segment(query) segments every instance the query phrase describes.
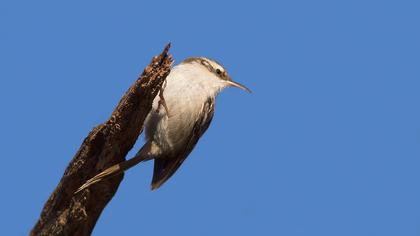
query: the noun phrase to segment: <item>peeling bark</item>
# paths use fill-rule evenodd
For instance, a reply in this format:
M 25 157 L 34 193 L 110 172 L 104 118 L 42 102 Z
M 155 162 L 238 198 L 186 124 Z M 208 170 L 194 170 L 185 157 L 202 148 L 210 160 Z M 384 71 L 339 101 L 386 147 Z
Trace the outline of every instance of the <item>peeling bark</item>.
M 38 221 L 29 235 L 90 235 L 102 211 L 115 194 L 123 178 L 123 174 L 107 179 L 92 186 L 75 195 L 74 192 L 87 180 L 108 167 L 125 160 L 126 155 L 135 143 L 143 128 L 144 121 L 151 108 L 153 100 L 158 93 L 166 77 L 169 73 L 173 62 L 171 56 L 168 52 L 170 45 L 168 44 L 160 55 L 153 58 L 151 62 L 122 98 L 109 119 L 104 123 L 94 128 L 85 139 L 66 169 L 63 176 L 58 185 L 45 204 Z

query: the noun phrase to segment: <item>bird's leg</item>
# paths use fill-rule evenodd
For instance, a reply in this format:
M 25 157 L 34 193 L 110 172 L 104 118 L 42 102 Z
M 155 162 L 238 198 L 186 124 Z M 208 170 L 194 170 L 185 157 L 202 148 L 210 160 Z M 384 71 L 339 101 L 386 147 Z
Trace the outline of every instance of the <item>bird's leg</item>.
M 158 109 L 157 109 L 159 112 L 160 106 L 163 106 L 165 110 L 168 117 L 169 117 L 169 111 L 165 100 L 163 95 L 164 89 L 166 86 L 166 80 L 165 80 L 162 85 L 162 86 L 159 90 L 159 94 Z

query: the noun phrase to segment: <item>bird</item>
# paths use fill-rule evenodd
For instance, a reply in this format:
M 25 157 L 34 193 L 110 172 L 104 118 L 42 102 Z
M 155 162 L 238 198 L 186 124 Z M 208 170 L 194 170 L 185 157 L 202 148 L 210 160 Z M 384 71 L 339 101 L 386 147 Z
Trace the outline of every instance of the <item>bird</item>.
M 161 93 L 153 100 L 152 108 L 146 118 L 144 123 L 145 133 L 145 143 L 133 158 L 121 162 L 106 169 L 85 182 L 75 193 L 79 192 L 102 180 L 119 174 L 140 163 L 145 161 L 154 160 L 154 164 L 153 175 L 151 185 L 152 190 L 159 188 L 174 174 L 186 159 L 196 145 L 198 141 L 208 128 L 213 118 L 215 106 L 215 100 L 218 94 L 224 89 L 228 87 L 236 87 L 251 93 L 250 89 L 240 83 L 233 81 L 221 63 L 215 60 L 204 57 L 189 57 L 177 65 L 172 68 L 163 85 Z

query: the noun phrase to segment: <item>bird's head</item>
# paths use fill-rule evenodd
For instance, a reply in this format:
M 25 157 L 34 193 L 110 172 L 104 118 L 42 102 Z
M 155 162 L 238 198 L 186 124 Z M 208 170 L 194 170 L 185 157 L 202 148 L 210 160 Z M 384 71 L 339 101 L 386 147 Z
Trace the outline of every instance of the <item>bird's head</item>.
M 232 86 L 232 87 L 236 87 L 248 92 L 252 92 L 247 87 L 237 82 L 233 81 L 225 69 L 221 64 L 214 60 L 203 57 L 189 57 L 180 64 L 189 64 L 194 67 L 198 69 L 205 74 L 206 80 L 211 80 L 211 83 L 217 84 L 221 89 Z

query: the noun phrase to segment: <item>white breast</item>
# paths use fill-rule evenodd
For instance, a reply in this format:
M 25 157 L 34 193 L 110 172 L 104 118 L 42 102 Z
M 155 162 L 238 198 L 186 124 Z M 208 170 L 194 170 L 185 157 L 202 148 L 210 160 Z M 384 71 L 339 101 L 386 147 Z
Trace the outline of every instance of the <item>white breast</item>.
M 146 119 L 145 127 L 146 129 L 146 140 L 153 141 L 161 148 L 162 152 L 171 151 L 178 147 L 182 147 L 189 136 L 192 129 L 205 103 L 209 97 L 215 97 L 224 86 L 216 77 L 205 68 L 196 64 L 180 64 L 172 69 L 166 80 L 166 85 L 163 94 L 168 109 L 169 115 L 163 106 L 159 106 L 159 96 L 155 97 L 152 110 Z

